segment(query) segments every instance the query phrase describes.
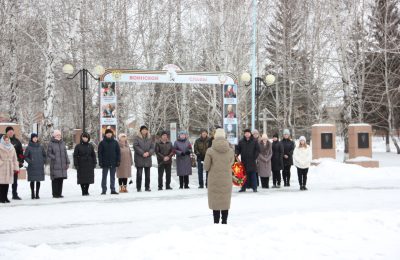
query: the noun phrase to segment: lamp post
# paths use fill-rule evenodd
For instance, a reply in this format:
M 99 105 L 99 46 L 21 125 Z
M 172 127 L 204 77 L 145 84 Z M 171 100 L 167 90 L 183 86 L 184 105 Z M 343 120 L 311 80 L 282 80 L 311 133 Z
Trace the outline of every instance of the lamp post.
M 74 68 L 71 64 L 65 64 L 63 67 L 63 73 L 68 74 L 67 79 L 71 80 L 75 78 L 79 73 L 80 77 L 80 88 L 82 91 L 82 105 L 83 109 L 82 113 L 83 117 L 82 122 L 82 131 L 86 133 L 86 100 L 85 102 L 86 91 L 88 88 L 88 76 L 90 75 L 93 79 L 98 81 L 100 80 L 99 76 L 103 74 L 104 74 L 105 70 L 103 66 L 99 65 L 97 65 L 94 69 L 94 74 L 99 77 L 92 76 L 94 75 L 88 70 L 84 68 L 79 70 L 73 76 Z
M 251 84 L 252 84 L 252 91 L 253 89 L 253 85 L 255 86 L 254 89 L 254 105 L 253 102 L 253 90 L 252 93 L 252 130 L 254 130 L 256 125 L 255 122 L 256 117 L 257 119 L 257 125 L 259 129 L 259 99 L 261 82 L 265 87 L 268 87 L 274 84 L 275 80 L 275 76 L 271 74 L 269 74 L 264 78 L 258 77 L 252 77 L 249 73 L 245 72 L 241 75 L 240 80 L 247 86 Z

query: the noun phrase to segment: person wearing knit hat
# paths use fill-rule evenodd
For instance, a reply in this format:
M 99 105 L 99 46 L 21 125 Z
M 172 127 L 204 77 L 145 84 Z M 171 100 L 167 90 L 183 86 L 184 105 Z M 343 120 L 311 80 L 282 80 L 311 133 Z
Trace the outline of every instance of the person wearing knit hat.
M 194 146 L 194 152 L 196 156 L 197 161 L 198 179 L 199 185 L 199 189 L 205 188 L 204 187 L 203 166 L 203 164 L 206 152 L 209 147 L 210 141 L 209 139 L 207 130 L 203 129 L 201 132 L 200 137 L 196 139 Z M 206 179 L 206 188 L 207 186 L 207 177 Z M 215 139 L 215 134 L 214 137 Z
M 188 139 L 187 132 L 183 130 L 184 131 L 180 131 L 178 138 L 174 144 L 174 148 L 176 156 L 176 168 L 177 174 L 179 178 L 180 189 L 189 189 L 189 177 L 192 173 L 192 164 L 191 159 L 192 149 L 192 145 Z
M 261 138 L 259 143 L 260 147 L 260 152 L 259 156 L 257 160 L 257 172 L 260 177 L 261 181 L 261 184 L 262 188 L 269 188 L 269 179 L 271 175 L 271 166 L 272 148 L 272 144 L 269 142 L 267 134 L 263 134 Z
M 30 141 L 24 152 L 24 160 L 28 163 L 27 172 L 27 179 L 30 183 L 31 193 L 31 199 L 39 199 L 40 182 L 45 180 L 45 175 L 44 168 L 46 160 L 46 153 L 44 148 L 39 142 L 37 133 L 32 133 L 31 136 Z M 35 189 L 35 181 L 36 183 L 36 192 Z
M 5 130 L 5 134 L 9 137 L 11 143 L 14 147 L 19 165 L 19 168 L 23 167 L 24 160 L 23 153 L 24 153 L 22 145 L 20 141 L 15 135 L 14 128 L 11 126 L 7 126 Z M 12 191 L 12 199 L 15 200 L 22 200 L 19 196 L 17 191 L 18 187 L 18 175 L 19 171 L 18 171 L 14 174 L 13 178 Z
M 128 141 L 127 135 L 125 133 L 121 133 L 118 137 L 118 141 L 120 149 L 121 157 L 120 164 L 118 168 L 117 169 L 117 176 L 119 184 L 120 189 L 119 192 L 122 193 L 127 193 L 128 178 L 132 178 L 132 167 L 133 163 L 132 154 Z
M 308 171 L 311 164 L 312 158 L 312 154 L 310 146 L 308 146 L 306 142 L 306 138 L 302 135 L 299 139 L 299 144 L 294 150 L 293 157 L 294 165 L 296 166 L 298 175 L 298 179 L 300 187 L 300 190 L 307 190 L 306 186 L 307 178 Z
M 97 162 L 96 154 L 93 146 L 90 142 L 90 137 L 89 133 L 84 132 L 81 136 L 79 144 L 75 146 L 73 156 L 75 169 L 77 170 L 77 184 L 81 186 L 82 196 L 89 196 L 89 186 L 94 183 L 94 170 L 96 166 Z
M 117 167 L 120 165 L 121 158 L 121 154 L 120 147 L 118 143 L 114 137 L 114 132 L 110 129 L 106 129 L 104 138 L 100 143 L 98 147 L 98 161 L 99 165 L 102 169 L 102 178 L 101 185 L 102 191 L 101 195 L 105 195 L 107 190 L 107 181 L 108 173 L 110 173 L 110 186 L 111 194 L 118 195 L 115 189 L 115 176 Z
M 281 171 L 283 168 L 283 157 L 284 149 L 282 144 L 279 140 L 279 133 L 278 135 L 277 133 L 273 135 L 272 149 L 271 166 L 272 174 L 273 184 L 272 188 L 280 188 L 281 182 Z
M 164 171 L 166 176 L 166 180 L 165 184 L 166 190 L 172 190 L 171 183 L 171 176 L 172 158 L 174 155 L 174 151 L 172 143 L 169 141 L 168 136 L 168 132 L 164 131 L 161 133 L 161 137 L 160 140 L 156 143 L 155 148 L 155 152 L 157 157 L 158 167 L 158 189 L 161 190 L 163 189 L 163 179 Z
M 13 177 L 19 169 L 14 147 L 13 146 L 8 135 L 3 135 L 0 140 L 0 203 L 8 203 L 10 202 L 7 197 L 9 188 L 9 184 L 13 183 Z
M 138 192 L 141 192 L 142 185 L 142 181 L 143 169 L 145 173 L 145 191 L 149 192 L 151 191 L 150 186 L 150 169 L 152 165 L 152 156 L 155 151 L 155 147 L 154 143 L 151 138 L 147 127 L 143 125 L 140 128 L 140 132 L 134 139 L 133 145 L 134 151 L 134 162 L 137 170 L 136 175 L 136 188 Z
M 222 138 L 226 138 L 226 134 L 224 129 L 220 128 L 218 129 L 216 129 L 215 136 L 215 138 L 219 137 Z
M 284 186 L 290 186 L 291 168 L 293 164 L 293 153 L 295 146 L 294 142 L 290 139 L 290 132 L 288 129 L 284 129 L 283 134 L 283 138 L 281 142 L 284 148 L 283 163 L 283 168 L 282 175 L 284 182 Z
M 65 143 L 62 138 L 62 134 L 60 130 L 54 130 L 52 139 L 48 145 L 47 151 L 47 155 L 50 160 L 50 175 L 52 182 L 52 190 L 53 198 L 63 198 L 62 192 L 64 179 L 67 179 L 68 175 L 68 171 L 70 163 Z
M 218 224 L 222 216 L 222 224 L 227 224 L 228 213 L 230 208 L 232 192 L 232 165 L 234 162 L 234 153 L 225 136 L 226 136 L 224 129 L 217 129 L 215 133 L 215 139 L 211 148 L 207 150 L 204 162 L 204 168 L 209 173 L 208 188 L 208 203 L 209 207 L 213 212 L 214 223 Z
M 247 187 L 252 188 L 253 192 L 257 192 L 257 165 L 256 160 L 259 155 L 260 149 L 258 142 L 254 140 L 254 139 L 249 128 L 244 131 L 244 137 L 240 140 L 238 145 L 236 147 L 236 152 L 235 150 L 236 157 L 240 157 L 246 171 L 246 175 L 247 179 L 246 183 L 242 186 L 239 192 L 245 192 Z

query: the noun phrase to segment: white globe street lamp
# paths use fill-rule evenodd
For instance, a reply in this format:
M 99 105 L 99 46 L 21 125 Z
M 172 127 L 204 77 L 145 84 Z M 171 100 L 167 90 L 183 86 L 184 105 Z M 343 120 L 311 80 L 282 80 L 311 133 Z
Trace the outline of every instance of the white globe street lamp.
M 69 74 L 69 75 L 73 73 L 74 69 L 72 65 L 70 64 L 65 64 L 62 69 L 63 73 L 68 74 Z

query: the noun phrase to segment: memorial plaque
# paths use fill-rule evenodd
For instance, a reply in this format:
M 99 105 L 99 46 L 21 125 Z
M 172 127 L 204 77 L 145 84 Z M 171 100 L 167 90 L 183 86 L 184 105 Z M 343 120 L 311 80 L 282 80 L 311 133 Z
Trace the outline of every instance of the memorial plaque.
M 321 149 L 333 149 L 333 134 L 331 133 L 321 133 Z
M 363 149 L 369 148 L 369 133 L 358 133 L 358 148 Z

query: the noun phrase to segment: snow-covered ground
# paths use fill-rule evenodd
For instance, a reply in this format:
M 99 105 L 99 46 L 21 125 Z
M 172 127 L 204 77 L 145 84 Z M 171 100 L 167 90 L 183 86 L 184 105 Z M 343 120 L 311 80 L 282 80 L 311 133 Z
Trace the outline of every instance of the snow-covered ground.
M 197 174 L 191 175 L 191 190 L 178 190 L 176 175 L 173 179 L 173 191 L 157 191 L 157 168 L 152 168 L 151 185 L 153 192 L 134 193 L 133 185 L 129 186 L 130 192 L 126 194 L 100 196 L 100 170 L 96 171 L 96 182 L 90 189 L 91 197 L 81 197 L 74 170 L 69 170 L 69 177 L 64 186 L 64 199 L 51 199 L 51 186 L 48 179 L 42 185 L 40 200 L 30 200 L 29 195 L 29 184 L 21 180 L 19 188 L 23 200 L 0 206 L 0 259 L 183 259 L 400 259 L 400 155 L 377 152 L 373 157 L 381 161 L 381 169 L 368 169 L 353 165 L 346 165 L 336 161 L 324 161 L 320 166 L 310 168 L 307 191 L 298 191 L 296 169 L 292 169 L 291 187 L 287 188 L 263 190 L 257 193 L 248 192 L 240 194 L 234 189 L 228 225 L 213 225 L 211 212 L 208 208 L 206 190 L 197 190 Z

